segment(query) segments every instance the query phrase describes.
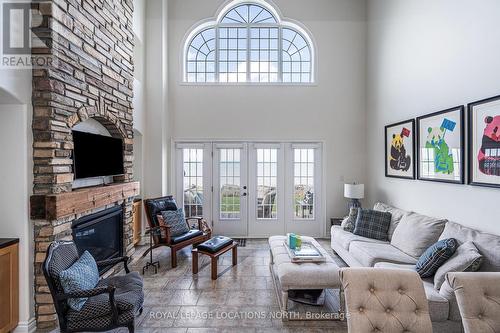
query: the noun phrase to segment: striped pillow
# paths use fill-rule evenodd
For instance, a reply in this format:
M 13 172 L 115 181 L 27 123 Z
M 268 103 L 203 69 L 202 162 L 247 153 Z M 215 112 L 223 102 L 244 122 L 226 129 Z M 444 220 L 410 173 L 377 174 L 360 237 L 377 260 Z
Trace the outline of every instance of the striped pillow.
M 453 237 L 448 239 L 444 239 L 437 242 L 428 248 L 420 257 L 416 264 L 415 268 L 418 274 L 423 278 L 429 277 L 434 275 L 440 266 L 445 262 L 455 253 L 457 246 L 457 242 Z

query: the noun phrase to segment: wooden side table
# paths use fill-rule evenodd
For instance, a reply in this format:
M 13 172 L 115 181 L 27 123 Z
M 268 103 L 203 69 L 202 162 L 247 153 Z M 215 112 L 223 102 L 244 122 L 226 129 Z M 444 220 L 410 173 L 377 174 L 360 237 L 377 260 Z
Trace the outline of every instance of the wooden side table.
M 233 243 L 225 247 L 214 253 L 213 253 L 195 248 L 192 249 L 192 270 L 193 274 L 198 274 L 198 254 L 205 254 L 211 258 L 211 279 L 216 280 L 218 276 L 217 269 L 217 265 L 219 256 L 231 250 L 232 250 L 232 264 L 233 266 L 237 265 L 237 242 L 233 242 Z

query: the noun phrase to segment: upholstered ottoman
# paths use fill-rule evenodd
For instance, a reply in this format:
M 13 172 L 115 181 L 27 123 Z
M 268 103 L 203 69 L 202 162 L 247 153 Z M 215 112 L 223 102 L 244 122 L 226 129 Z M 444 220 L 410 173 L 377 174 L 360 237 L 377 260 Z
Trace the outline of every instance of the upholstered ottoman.
M 309 262 L 305 263 L 293 263 L 286 249 L 283 244 L 286 240 L 286 236 L 273 236 L 269 238 L 270 254 L 271 256 L 270 267 L 273 274 L 273 280 L 279 282 L 276 286 L 277 291 L 281 292 L 280 307 L 284 310 L 288 310 L 288 291 L 293 290 L 304 289 L 308 290 L 315 289 L 341 289 L 341 284 L 339 276 L 339 268 L 328 253 L 319 244 L 314 238 L 310 237 L 302 236 L 302 242 L 312 242 L 317 248 L 326 258 L 326 262 L 316 263 Z M 340 291 L 340 304 L 343 305 L 342 294 Z

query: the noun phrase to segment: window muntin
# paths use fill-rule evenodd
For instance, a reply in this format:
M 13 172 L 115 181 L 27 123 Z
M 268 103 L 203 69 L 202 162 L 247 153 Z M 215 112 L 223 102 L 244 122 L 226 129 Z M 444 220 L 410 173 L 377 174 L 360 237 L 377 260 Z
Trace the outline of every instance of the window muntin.
M 257 155 L 257 201 L 256 207 L 257 211 L 257 219 L 277 219 L 277 198 L 278 166 L 278 149 L 272 148 L 260 149 L 256 149 Z
M 184 204 L 184 208 L 186 217 L 203 216 L 203 149 L 191 149 L 187 148 L 183 150 L 183 182 Z
M 311 81 L 311 52 L 310 47 L 302 35 L 297 31 L 287 28 L 282 29 L 283 34 L 282 41 L 282 64 L 283 82 L 292 83 L 306 83 Z
M 231 27 L 219 28 L 219 82 L 247 82 L 247 32 L 248 32 L 246 28 Z
M 187 45 L 184 80 L 189 83 L 307 83 L 313 82 L 313 52 L 310 40 L 300 28 L 295 28 L 293 23 L 281 23 L 278 18 L 263 6 L 256 4 L 242 4 L 231 9 L 216 22 L 204 24 L 205 29 L 187 41 Z
M 193 39 L 189 47 L 187 57 L 187 78 L 188 82 L 215 82 L 216 77 L 215 76 L 216 71 L 215 67 L 216 63 L 215 53 L 216 47 L 215 28 L 207 29 L 197 34 Z
M 276 19 L 269 11 L 262 7 L 258 5 L 248 4 L 243 4 L 232 9 L 222 18 L 221 23 L 231 23 L 252 24 L 273 23 L 277 23 Z
M 315 161 L 314 155 L 315 151 L 309 148 L 304 149 L 300 148 L 295 148 L 293 152 L 294 157 L 293 161 L 294 171 L 294 193 L 293 197 L 294 203 L 294 215 L 295 219 L 314 219 L 315 203 L 314 173 Z

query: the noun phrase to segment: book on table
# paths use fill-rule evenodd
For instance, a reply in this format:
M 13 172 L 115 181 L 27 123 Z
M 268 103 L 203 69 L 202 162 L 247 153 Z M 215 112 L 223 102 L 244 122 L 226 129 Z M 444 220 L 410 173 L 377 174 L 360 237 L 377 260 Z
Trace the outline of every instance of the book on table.
M 293 263 L 294 262 L 324 262 L 326 259 L 322 253 L 317 249 L 315 245 L 309 242 L 303 242 L 300 248 L 292 249 L 289 246 L 285 241 L 283 245 L 286 249 Z

